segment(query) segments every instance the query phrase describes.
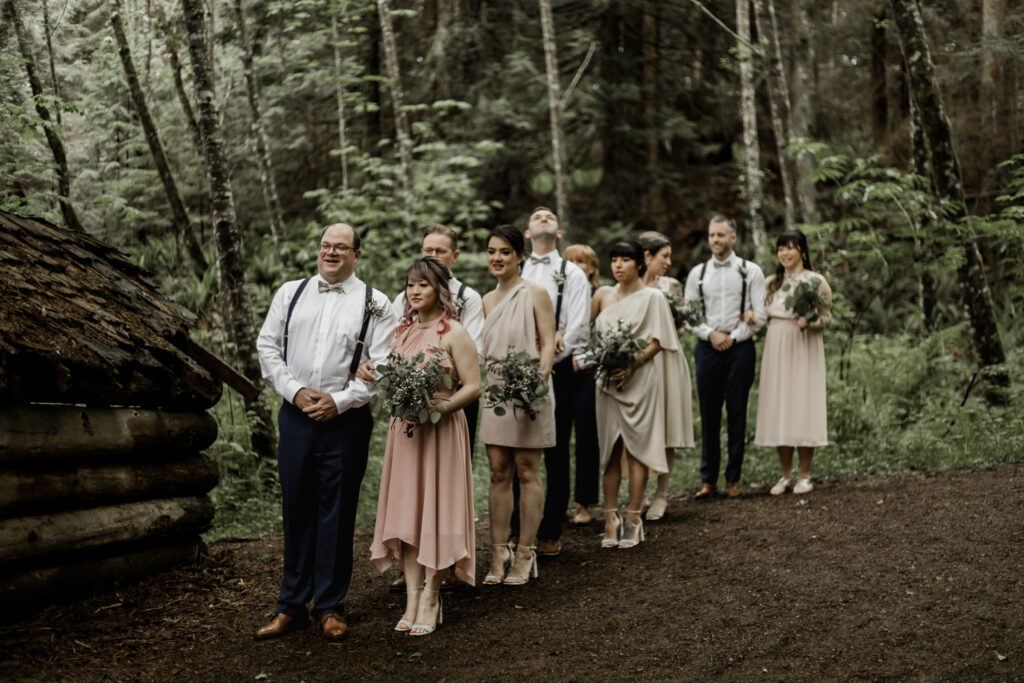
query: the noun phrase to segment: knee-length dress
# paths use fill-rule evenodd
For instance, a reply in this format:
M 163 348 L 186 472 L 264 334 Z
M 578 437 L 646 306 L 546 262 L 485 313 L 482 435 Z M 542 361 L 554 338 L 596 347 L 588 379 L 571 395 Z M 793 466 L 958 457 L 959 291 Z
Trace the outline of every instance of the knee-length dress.
M 487 367 L 487 383 L 490 385 L 502 381 L 490 366 L 491 362 L 503 359 L 511 347 L 518 351 L 526 351 L 534 362 L 539 362 L 539 343 L 531 291 L 524 282 L 512 289 L 489 313 L 485 319 L 483 331 L 483 351 Z M 548 381 L 548 400 L 531 421 L 521 410 L 514 411 L 508 408 L 503 416 L 496 415 L 493 407 L 484 407 L 480 428 L 479 438 L 484 444 L 526 449 L 541 449 L 554 446 L 556 442 L 554 411 L 554 396 L 550 375 Z
M 417 561 L 426 568 L 427 579 L 453 565 L 458 578 L 472 585 L 475 580 L 475 540 L 472 474 L 466 420 L 462 409 L 443 416 L 438 423 L 418 425 L 410 437 L 406 436 L 401 419 L 391 418 L 382 469 L 376 521 L 371 548 L 371 562 L 382 572 L 391 566 L 394 559 L 401 559 L 401 542 L 417 548 Z M 442 355 L 442 369 L 453 377 L 453 386 L 458 386 L 459 379 L 453 363 L 441 344 L 440 324 L 437 320 L 426 323 L 412 323 L 392 344 L 395 351 L 409 358 L 423 351 L 428 360 L 436 354 Z M 434 394 L 439 398 L 450 396 L 452 392 L 442 385 Z
M 690 374 L 681 349 L 668 302 L 659 289 L 646 287 L 602 310 L 595 322 L 597 329 L 603 332 L 613 329 L 620 320 L 629 325 L 635 337 L 648 341 L 658 339 L 662 349 L 651 360 L 639 366 L 620 392 L 611 382 L 604 386 L 599 377 L 596 406 L 602 471 L 607 469 L 615 443 L 620 437 L 631 455 L 656 473 L 668 472 L 666 448 L 694 447 Z
M 761 363 L 756 423 L 755 444 L 762 446 L 816 447 L 828 445 L 826 374 L 822 331 L 812 329 L 800 330 L 793 311 L 784 304 L 788 293 L 778 290 L 767 304 L 768 325 Z M 794 276 L 785 276 L 794 285 L 818 277 L 821 282 L 818 292 L 829 305 L 818 314 L 826 324 L 830 318 L 831 289 L 822 275 L 806 270 Z

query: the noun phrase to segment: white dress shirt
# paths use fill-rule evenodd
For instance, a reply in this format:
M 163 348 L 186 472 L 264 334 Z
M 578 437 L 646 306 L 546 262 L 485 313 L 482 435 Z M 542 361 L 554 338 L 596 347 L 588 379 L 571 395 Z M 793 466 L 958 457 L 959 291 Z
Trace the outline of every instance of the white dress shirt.
M 482 349 L 484 318 L 481 295 L 467 285 L 463 293 L 463 305 L 459 321 L 469 334 L 477 348 L 479 361 L 482 365 L 484 361 Z M 401 291 L 395 298 L 392 307 L 396 320 L 400 321 L 405 311 L 406 299 L 405 292 Z M 453 276 L 449 281 L 449 288 L 454 303 L 458 304 L 458 293 L 463 283 Z
M 565 272 L 566 281 L 563 291 L 562 309 L 556 324 L 556 330 L 566 330 L 563 339 L 563 350 L 554 356 L 554 364 L 582 350 L 588 340 L 591 302 L 590 284 L 584 272 L 575 263 L 567 262 Z M 541 255 L 530 255 L 525 258 L 521 276 L 525 279 L 540 285 L 548 291 L 553 306 L 557 311 L 558 285 L 554 277 L 560 272 L 563 259 L 556 250 Z M 534 258 L 549 258 L 549 263 L 535 263 Z
M 276 292 L 257 340 L 257 347 L 263 376 L 286 401 L 293 402 L 298 391 L 305 387 L 331 394 L 339 414 L 348 409 L 365 405 L 377 391 L 356 378 L 348 382 L 349 371 L 362 323 L 366 285 L 353 274 L 342 283 L 343 292 L 330 291 L 320 292 L 318 285 L 323 279 L 319 274 L 312 277 L 297 301 L 288 328 L 288 357 L 286 365 L 283 357 L 285 324 L 289 306 L 301 282 L 297 280 L 286 283 Z M 375 365 L 385 363 L 397 323 L 386 295 L 375 290 L 372 300 L 382 313 L 370 317 L 360 362 L 370 361 Z
M 690 329 L 701 339 L 707 341 L 712 331 L 721 331 L 729 334 L 735 342 L 742 342 L 751 338 L 766 322 L 765 302 L 766 298 L 765 278 L 760 268 L 754 262 L 741 260 L 733 251 L 725 261 L 719 261 L 714 257 L 708 260 L 706 270 L 703 264 L 690 270 L 687 278 L 684 297 L 685 301 L 700 300 L 701 271 L 704 270 L 703 284 L 705 319 L 701 325 Z M 740 319 L 741 294 L 744 284 L 740 269 L 742 265 L 746 270 L 746 310 L 753 310 L 758 325 L 752 326 Z

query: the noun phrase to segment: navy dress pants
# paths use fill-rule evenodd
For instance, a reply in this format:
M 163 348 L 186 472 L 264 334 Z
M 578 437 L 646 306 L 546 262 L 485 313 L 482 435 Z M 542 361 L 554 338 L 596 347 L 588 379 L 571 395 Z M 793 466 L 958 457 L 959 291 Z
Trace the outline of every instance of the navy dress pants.
M 464 407 L 463 411 L 467 421 L 469 436 L 470 457 L 472 459 L 475 443 L 477 429 L 480 401 L 476 400 Z
M 721 414 L 723 401 L 727 412 L 728 458 L 725 473 L 726 483 L 739 482 L 743 463 L 748 399 L 754 377 L 756 353 L 753 341 L 749 340 L 735 344 L 727 351 L 716 351 L 709 341 L 699 340 L 694 351 L 697 386 L 700 406 L 702 442 L 701 481 L 716 486 L 720 467 L 720 448 Z
M 596 385 L 594 380 L 586 375 L 577 375 L 575 402 L 575 428 L 576 432 L 575 451 L 576 468 L 575 475 L 575 502 L 585 506 L 599 503 L 600 453 L 597 432 L 596 405 Z
M 294 405 L 285 401 L 279 413 L 279 442 L 278 465 L 283 498 L 284 548 L 284 572 L 276 611 L 301 620 L 307 619 L 306 604 L 313 598 L 312 617 L 318 620 L 323 614 L 343 611 L 339 604 L 347 592 L 351 578 L 353 558 L 353 537 L 360 486 L 366 469 L 369 443 L 374 423 L 368 406 L 351 409 L 324 423 L 314 421 Z

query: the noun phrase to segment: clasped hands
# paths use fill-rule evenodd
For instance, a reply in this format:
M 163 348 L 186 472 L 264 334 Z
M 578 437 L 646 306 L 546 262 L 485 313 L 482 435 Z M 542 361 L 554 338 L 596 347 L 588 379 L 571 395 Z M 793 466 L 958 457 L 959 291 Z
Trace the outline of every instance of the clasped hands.
M 298 407 L 313 420 L 320 422 L 325 422 L 335 417 L 339 414 L 333 398 L 329 393 L 322 393 L 309 388 L 302 388 L 295 395 L 293 402 Z

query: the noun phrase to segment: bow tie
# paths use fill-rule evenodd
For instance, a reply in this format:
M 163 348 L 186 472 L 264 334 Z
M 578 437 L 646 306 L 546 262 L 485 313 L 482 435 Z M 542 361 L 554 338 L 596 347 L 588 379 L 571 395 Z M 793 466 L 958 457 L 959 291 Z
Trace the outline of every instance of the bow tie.
M 551 260 L 549 256 L 536 257 L 530 254 L 530 262 L 533 264 L 538 264 L 542 263 L 546 264 L 550 264 Z
M 731 261 L 719 262 L 721 261 L 715 260 L 713 262 L 715 267 L 718 268 L 726 268 L 731 266 Z
M 340 293 L 345 293 L 341 283 L 336 283 L 330 284 L 323 281 L 318 281 L 318 290 L 320 293 L 334 291 Z

